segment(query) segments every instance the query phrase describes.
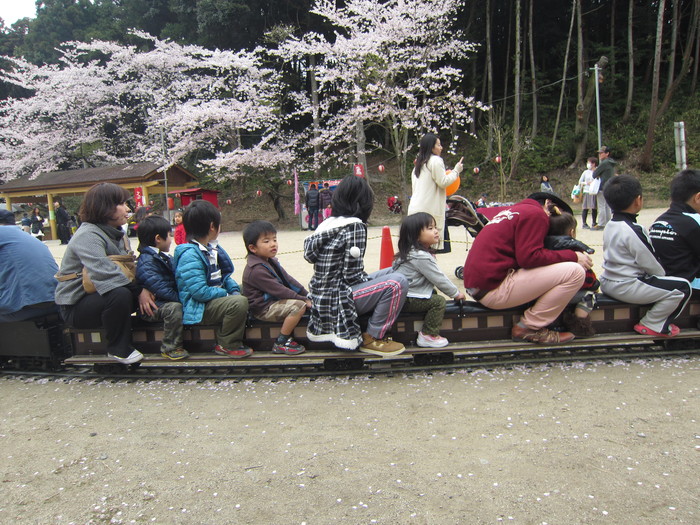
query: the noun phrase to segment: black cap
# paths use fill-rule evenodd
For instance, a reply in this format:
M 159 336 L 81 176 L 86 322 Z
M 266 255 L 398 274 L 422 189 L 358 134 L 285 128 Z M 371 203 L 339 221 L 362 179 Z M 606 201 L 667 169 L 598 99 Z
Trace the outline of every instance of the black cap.
M 554 204 L 563 212 L 568 213 L 574 215 L 572 208 L 563 200 L 559 197 L 551 193 L 547 192 L 535 192 L 527 197 L 528 199 L 532 199 L 544 204 L 546 200 L 550 200 Z
M 0 209 L 0 224 L 5 225 L 15 225 L 16 223 L 14 213 L 9 210 L 4 209 Z
M 610 148 L 606 146 L 601 146 L 599 150 L 598 149 L 598 153 L 606 153 L 610 154 Z

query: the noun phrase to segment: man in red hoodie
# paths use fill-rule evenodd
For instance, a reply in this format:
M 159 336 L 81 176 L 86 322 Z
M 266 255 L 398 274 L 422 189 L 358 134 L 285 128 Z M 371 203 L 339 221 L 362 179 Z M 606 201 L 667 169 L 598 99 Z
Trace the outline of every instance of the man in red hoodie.
M 512 340 L 547 344 L 568 342 L 575 338 L 571 332 L 557 332 L 546 329 L 556 319 L 582 285 L 585 277 L 585 270 L 593 266 L 589 254 L 567 250 L 552 251 L 544 248 L 544 240 L 549 228 L 549 217 L 552 206 L 558 206 L 561 211 L 571 213 L 571 208 L 559 198 L 551 194 L 538 192 L 495 216 L 478 235 L 469 251 L 464 268 L 464 283 L 468 293 L 486 307 L 494 309 L 507 309 L 535 301 L 524 313 L 520 321 L 512 329 Z

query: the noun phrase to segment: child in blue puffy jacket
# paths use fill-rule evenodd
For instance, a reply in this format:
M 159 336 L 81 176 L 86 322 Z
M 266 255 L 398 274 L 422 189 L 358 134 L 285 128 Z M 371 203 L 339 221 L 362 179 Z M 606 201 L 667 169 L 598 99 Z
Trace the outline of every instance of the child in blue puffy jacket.
M 175 254 L 175 273 L 179 295 L 183 308 L 183 324 L 217 324 L 215 353 L 235 358 L 250 357 L 252 350 L 243 341 L 248 310 L 248 300 L 240 292 L 240 287 L 232 277 L 234 269 L 231 259 L 217 241 L 219 233 L 221 218 L 220 212 L 210 202 L 203 200 L 195 200 L 187 207 L 183 215 L 183 223 L 190 242 L 176 246 Z
M 159 216 L 149 216 L 140 222 L 138 233 L 140 255 L 137 262 L 136 274 L 138 283 L 154 295 L 156 308 L 146 312 L 142 306 L 140 313 L 142 318 L 150 322 L 164 322 L 164 330 L 161 347 L 161 355 L 172 360 L 180 360 L 189 357 L 188 353 L 183 347 L 183 321 L 182 306 L 179 299 L 172 262 L 172 257 L 168 254 L 172 241 L 171 226 L 167 220 Z

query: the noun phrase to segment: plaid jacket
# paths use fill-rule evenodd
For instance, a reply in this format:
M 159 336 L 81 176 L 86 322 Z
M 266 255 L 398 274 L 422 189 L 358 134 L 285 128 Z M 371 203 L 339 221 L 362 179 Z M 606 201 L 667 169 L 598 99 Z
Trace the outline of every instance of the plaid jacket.
M 353 350 L 357 348 L 361 342 L 361 330 L 356 320 L 357 315 L 351 286 L 368 280 L 367 274 L 364 270 L 363 259 L 367 242 L 367 227 L 359 219 L 352 217 L 330 217 L 324 221 L 314 233 L 304 240 L 304 258 L 314 265 L 314 274 L 310 282 L 310 296 L 312 303 L 310 319 L 307 328 L 307 337 L 312 341 L 329 341 L 339 348 Z M 350 255 L 350 249 L 356 245 L 360 251 L 360 256 L 355 258 Z

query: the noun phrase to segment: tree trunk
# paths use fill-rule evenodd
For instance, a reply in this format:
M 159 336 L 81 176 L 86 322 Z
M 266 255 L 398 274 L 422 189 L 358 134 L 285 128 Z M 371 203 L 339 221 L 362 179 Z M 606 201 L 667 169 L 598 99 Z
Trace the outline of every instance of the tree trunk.
M 583 50 L 584 45 L 583 40 L 582 17 L 581 0 L 576 0 L 577 22 L 577 69 L 578 73 L 576 114 L 574 140 L 576 152 L 574 161 L 571 166 L 574 167 L 587 157 L 587 143 L 588 121 L 590 113 L 590 103 L 587 104 L 584 98 L 584 73 Z M 595 86 L 593 83 L 593 76 L 591 76 L 588 83 L 589 88 L 585 98 L 589 100 L 589 95 Z M 607 64 L 607 57 L 604 62 Z M 592 93 L 590 98 L 592 101 Z
M 576 0 L 577 24 L 577 101 L 577 115 L 578 113 L 578 108 L 583 106 L 584 90 L 584 73 L 583 50 L 584 44 L 583 40 L 582 17 L 581 0 Z M 578 133 L 578 125 L 575 132 Z
M 282 205 L 282 196 L 279 190 L 282 183 L 281 181 L 278 182 L 271 182 L 272 188 L 268 193 L 268 195 L 272 201 L 274 209 L 277 213 L 279 220 L 286 220 L 286 214 Z
M 509 78 L 510 66 L 509 68 L 510 56 L 511 43 L 512 15 L 512 11 L 509 10 L 509 19 L 508 38 L 506 48 L 506 63 L 504 69 L 503 96 L 502 98 L 503 102 L 501 114 L 501 118 L 505 119 L 507 108 Z
M 409 130 L 403 126 L 397 125 L 397 123 L 390 115 L 385 122 L 385 127 L 388 131 L 391 137 L 391 141 L 398 168 L 400 182 L 402 190 L 402 197 L 404 202 L 408 202 L 411 191 L 411 180 L 410 173 L 407 173 L 407 159 Z
M 629 0 L 628 15 L 628 74 L 627 97 L 625 109 L 623 116 L 623 122 L 629 121 L 631 114 L 633 96 L 634 86 L 634 56 L 635 58 L 633 35 L 633 24 L 634 4 L 635 0 Z
M 314 140 L 313 149 L 314 155 L 313 162 L 315 178 L 320 178 L 321 169 L 320 168 L 320 146 L 319 142 L 320 132 L 320 115 L 318 92 L 318 88 L 316 76 L 316 57 L 312 55 L 308 57 L 309 63 L 309 74 L 313 116 L 313 134 Z
M 364 122 L 362 120 L 358 120 L 355 125 L 356 127 L 356 163 L 361 164 L 367 177 L 368 177 L 366 157 L 366 138 L 364 126 Z M 359 95 L 355 94 L 356 102 L 359 106 Z
M 491 32 L 492 17 L 491 16 L 491 0 L 486 0 L 486 61 L 487 83 L 487 102 L 491 109 L 489 110 L 488 119 L 487 158 L 491 158 L 493 154 L 493 139 L 494 119 L 493 96 L 493 60 L 492 55 Z
M 561 86 L 558 109 L 552 138 L 551 149 L 554 150 L 559 126 L 565 90 L 566 81 L 566 77 L 568 69 L 568 61 L 572 37 L 574 22 L 576 15 L 576 6 L 577 0 L 572 0 L 572 8 L 570 24 L 564 60 Z
M 693 66 L 693 74 L 691 86 L 691 93 L 695 93 L 697 86 L 698 77 L 698 73 L 700 66 L 699 62 L 700 60 L 700 31 L 697 31 L 695 41 L 695 56 Z
M 514 67 L 514 101 L 513 124 L 513 142 L 511 150 L 511 163 L 510 178 L 517 172 L 518 158 L 520 147 L 520 117 L 521 89 L 520 85 L 521 73 L 521 2 L 515 1 L 515 44 Z
M 681 68 L 678 77 L 676 77 L 668 88 L 660 105 L 656 115 L 657 121 L 664 115 L 669 106 L 673 96 L 683 80 L 690 70 L 693 45 L 687 45 L 682 57 Z M 698 26 L 700 22 L 700 7 L 697 2 L 691 12 L 691 18 L 689 24 L 689 28 L 687 40 L 690 42 L 694 41 L 698 31 Z
M 652 152 L 655 139 L 655 134 L 657 119 L 657 115 L 660 77 L 662 40 L 663 34 L 663 24 L 665 4 L 665 0 L 660 0 L 658 11 L 655 49 L 653 67 L 652 90 L 652 94 L 646 142 L 643 149 L 640 161 L 640 167 L 646 171 L 650 171 L 652 167 Z
M 609 94 L 611 98 L 615 96 L 616 61 L 616 47 L 615 42 L 616 20 L 616 6 L 617 0 L 612 0 L 610 8 L 610 75 L 610 81 L 607 85 L 608 89 L 606 90 Z
M 538 126 L 538 110 L 537 87 L 536 69 L 535 64 L 533 37 L 533 8 L 534 0 L 530 0 L 529 7 L 529 27 L 528 36 L 530 52 L 530 72 L 532 96 L 532 125 L 531 138 L 533 139 L 537 136 Z
M 576 136 L 576 157 L 570 168 L 577 166 L 583 159 L 587 157 L 587 133 L 591 110 L 593 106 L 595 95 L 595 82 L 600 81 L 594 74 L 590 75 L 584 99 L 580 108 L 580 113 L 577 107 L 577 125 L 581 125 L 581 134 Z M 598 62 L 599 72 L 603 70 L 608 64 L 608 57 L 602 56 Z
M 672 0 L 672 25 L 671 30 L 670 53 L 668 60 L 668 66 L 667 89 L 668 91 L 670 89 L 675 77 L 675 67 L 679 20 L 678 21 L 679 11 L 678 0 Z

